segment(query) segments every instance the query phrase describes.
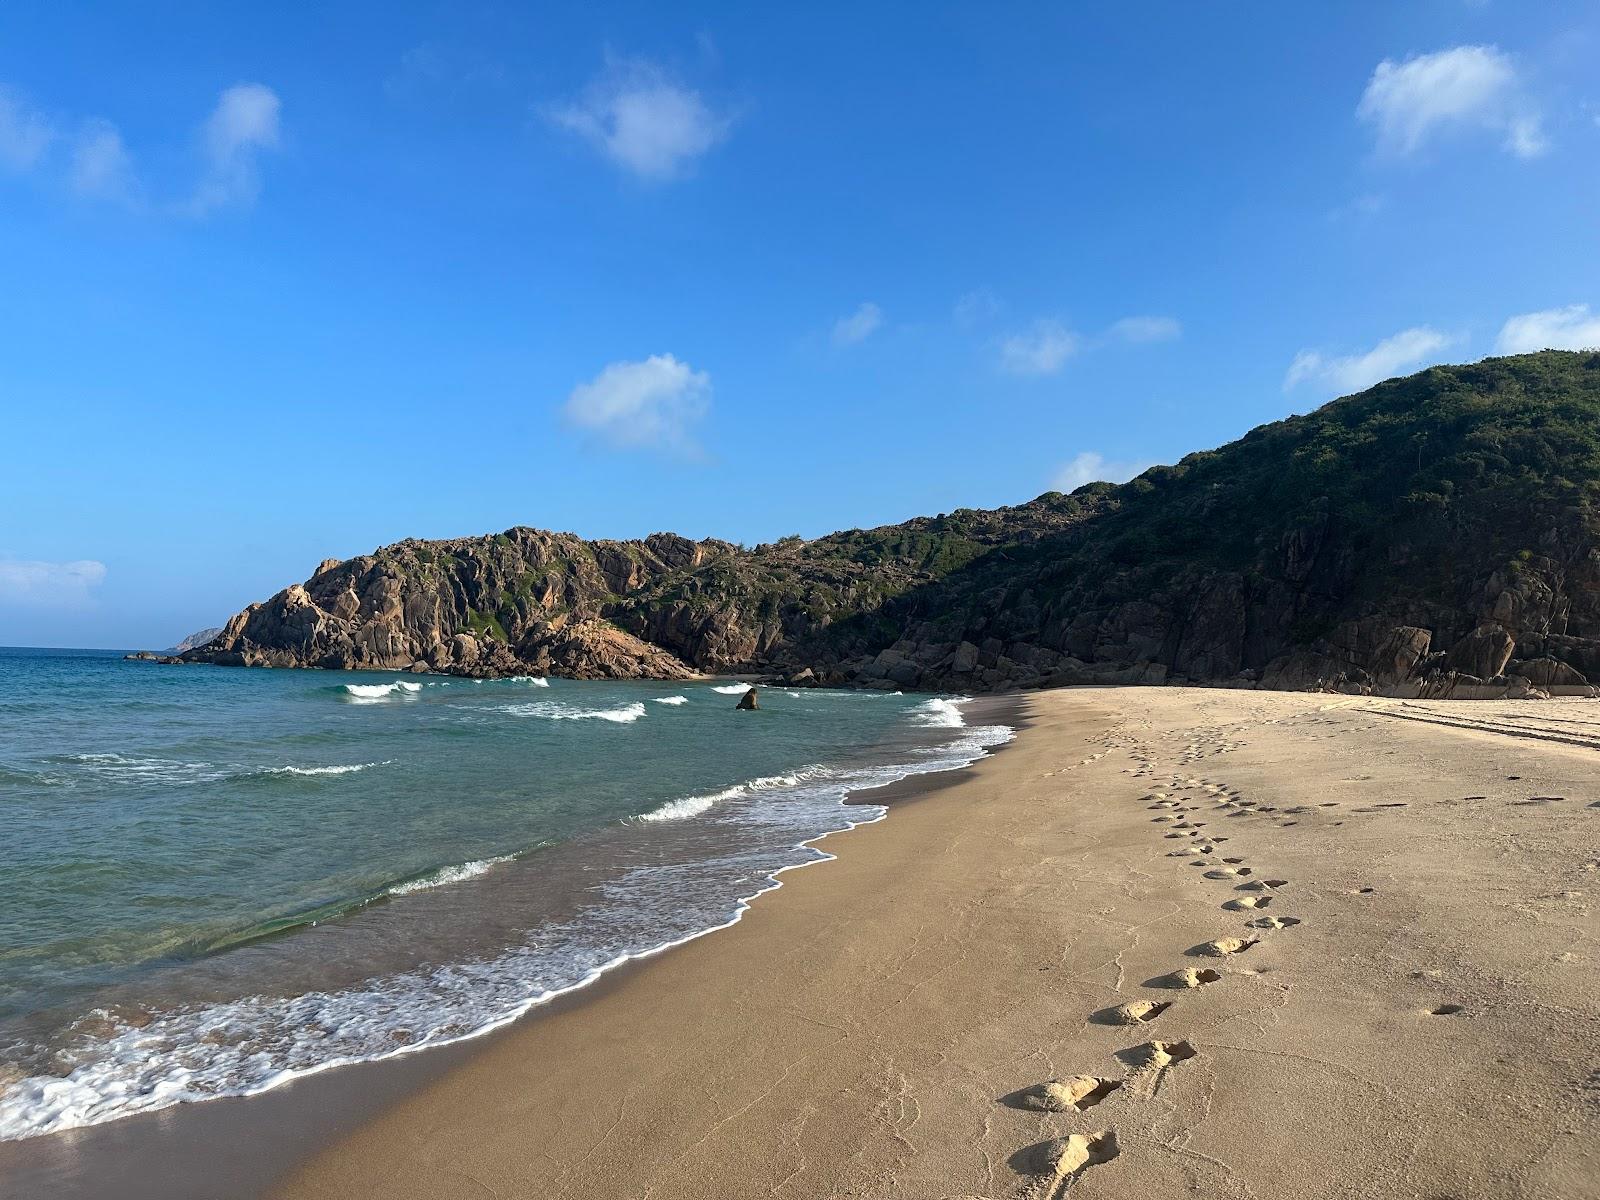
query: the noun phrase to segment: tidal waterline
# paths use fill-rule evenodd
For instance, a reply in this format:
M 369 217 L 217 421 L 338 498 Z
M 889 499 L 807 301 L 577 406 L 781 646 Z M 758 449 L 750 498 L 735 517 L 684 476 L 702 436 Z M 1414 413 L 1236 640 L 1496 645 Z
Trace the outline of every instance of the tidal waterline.
M 1004 727 L 967 728 L 951 700 L 877 692 L 762 690 L 759 712 L 734 712 L 739 685 L 571 682 L 151 666 L 106 654 L 0 651 L 0 807 L 6 816 L 8 901 L 0 925 L 0 1137 L 26 1137 L 210 1096 L 248 1094 L 311 1071 L 471 1037 L 634 956 L 726 924 L 781 871 L 825 856 L 806 841 L 882 814 L 872 805 L 841 806 L 847 792 L 969 762 L 1009 735 Z

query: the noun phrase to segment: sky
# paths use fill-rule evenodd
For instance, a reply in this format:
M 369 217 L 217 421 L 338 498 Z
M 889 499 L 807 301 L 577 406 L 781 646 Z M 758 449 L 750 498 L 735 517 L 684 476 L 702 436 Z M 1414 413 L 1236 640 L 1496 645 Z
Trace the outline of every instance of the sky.
M 1021 503 L 1047 490 L 1130 475 L 1399 373 L 1499 353 L 1600 342 L 1600 4 L 1480 2 L 755 5 L 384 3 L 260 6 L 51 2 L 0 6 L 0 644 L 160 648 L 342 558 L 406 537 L 463 537 L 525 524 L 607 538 L 667 530 L 752 544 L 970 507 Z

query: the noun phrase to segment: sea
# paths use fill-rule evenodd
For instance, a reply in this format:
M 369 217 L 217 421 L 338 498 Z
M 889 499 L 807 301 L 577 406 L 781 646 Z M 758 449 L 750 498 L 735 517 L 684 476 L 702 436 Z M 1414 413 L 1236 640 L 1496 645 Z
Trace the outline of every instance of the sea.
M 757 712 L 735 711 L 745 682 L 583 682 L 531 677 L 484 681 L 434 675 L 174 666 L 124 660 L 120 652 L 0 648 L 0 1140 L 25 1139 L 185 1103 L 262 1092 L 303 1075 L 477 1037 L 629 961 L 730 925 L 786 871 L 828 858 L 825 835 L 884 817 L 873 790 L 909 776 L 962 768 L 1010 738 L 1007 726 L 968 724 L 962 697 L 759 686 Z

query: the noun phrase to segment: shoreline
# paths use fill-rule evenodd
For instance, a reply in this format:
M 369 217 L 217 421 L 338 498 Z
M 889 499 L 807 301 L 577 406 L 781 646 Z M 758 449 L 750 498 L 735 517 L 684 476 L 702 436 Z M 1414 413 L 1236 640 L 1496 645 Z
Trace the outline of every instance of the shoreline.
M 628 977 L 657 958 L 739 925 L 762 898 L 783 889 L 786 878 L 801 868 L 826 865 L 836 858 L 821 842 L 881 823 L 890 813 L 939 788 L 1007 748 L 1026 723 L 1024 701 L 1018 696 L 982 696 L 962 702 L 966 722 L 949 733 L 997 724 L 1011 731 L 1006 740 L 978 751 L 980 757 L 967 762 L 848 791 L 840 802 L 842 826 L 796 843 L 795 849 L 814 849 L 819 857 L 786 865 L 764 875 L 764 886 L 739 900 L 727 921 L 619 958 L 596 969 L 591 976 L 529 1001 L 522 1010 L 446 1043 L 402 1048 L 379 1058 L 325 1063 L 263 1090 L 138 1112 L 107 1121 L 0 1143 L 0 1182 L 24 1180 L 31 1196 L 114 1197 L 118 1200 L 160 1200 L 217 1195 L 218 1177 L 212 1158 L 216 1141 L 256 1144 L 235 1160 L 228 1198 L 267 1195 L 271 1181 L 332 1142 L 330 1129 L 356 1125 L 477 1053 L 482 1045 L 522 1025 L 577 1007 L 625 982 Z M 859 817 L 849 809 L 882 805 L 883 813 Z M 143 1164 L 132 1183 L 125 1174 L 129 1162 Z M 199 1155 L 194 1143 L 213 1147 Z
M 1585 701 L 1459 704 L 1181 689 L 1074 689 L 1005 698 L 1027 710 L 1015 739 L 969 768 L 899 782 L 892 819 L 833 835 L 827 869 L 798 873 L 730 928 L 626 965 L 480 1040 L 313 1078 L 247 1101 L 215 1101 L 90 1131 L 125 1129 L 100 1190 L 20 1188 L 31 1197 L 451 1200 L 470 1196 L 727 1200 L 849 1196 L 886 1200 L 1188 1195 L 1234 1199 L 1446 1196 L 1600 1198 L 1600 1113 L 1590 1077 L 1600 1057 L 1600 1003 L 1590 986 L 1600 951 L 1592 910 L 1600 709 Z M 191 1191 L 175 1189 L 159 1151 L 184 1150 L 207 1173 Z M 1043 1083 L 1085 1077 L 1094 1087 L 1081 1104 L 1040 1104 Z
M 1098 1196 L 1534 1196 L 1586 1200 L 1600 1192 L 1600 1111 L 1582 1089 L 1600 1053 L 1600 1011 L 1588 983 L 1598 947 L 1581 889 L 1550 890 L 1584 878 L 1583 834 L 1600 815 L 1591 787 L 1600 716 L 1583 705 L 1472 709 L 1347 698 L 1094 690 L 1029 695 L 1031 723 L 1002 754 L 957 773 L 869 831 L 839 837 L 829 869 L 803 873 L 733 929 L 643 962 L 582 1002 L 516 1027 L 307 1160 L 269 1193 L 276 1200 L 472 1196 L 739 1198 L 1058 1196 L 1065 1187 Z M 1097 1085 L 1083 1111 L 1029 1108 L 1043 1081 L 1084 1075 Z M 1545 741 L 1530 722 L 1586 722 L 1585 747 Z M 1439 713 L 1474 728 L 1389 718 Z M 1440 1095 L 1471 1096 L 1470 1108 L 1439 1104 Z

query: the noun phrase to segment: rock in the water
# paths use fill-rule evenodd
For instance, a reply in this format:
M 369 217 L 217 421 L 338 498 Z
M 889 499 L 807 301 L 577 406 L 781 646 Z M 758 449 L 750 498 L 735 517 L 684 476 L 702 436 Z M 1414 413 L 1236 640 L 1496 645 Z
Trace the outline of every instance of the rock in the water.
M 736 705 L 737 710 L 754 710 L 758 709 L 757 691 L 753 686 L 745 692 Z

